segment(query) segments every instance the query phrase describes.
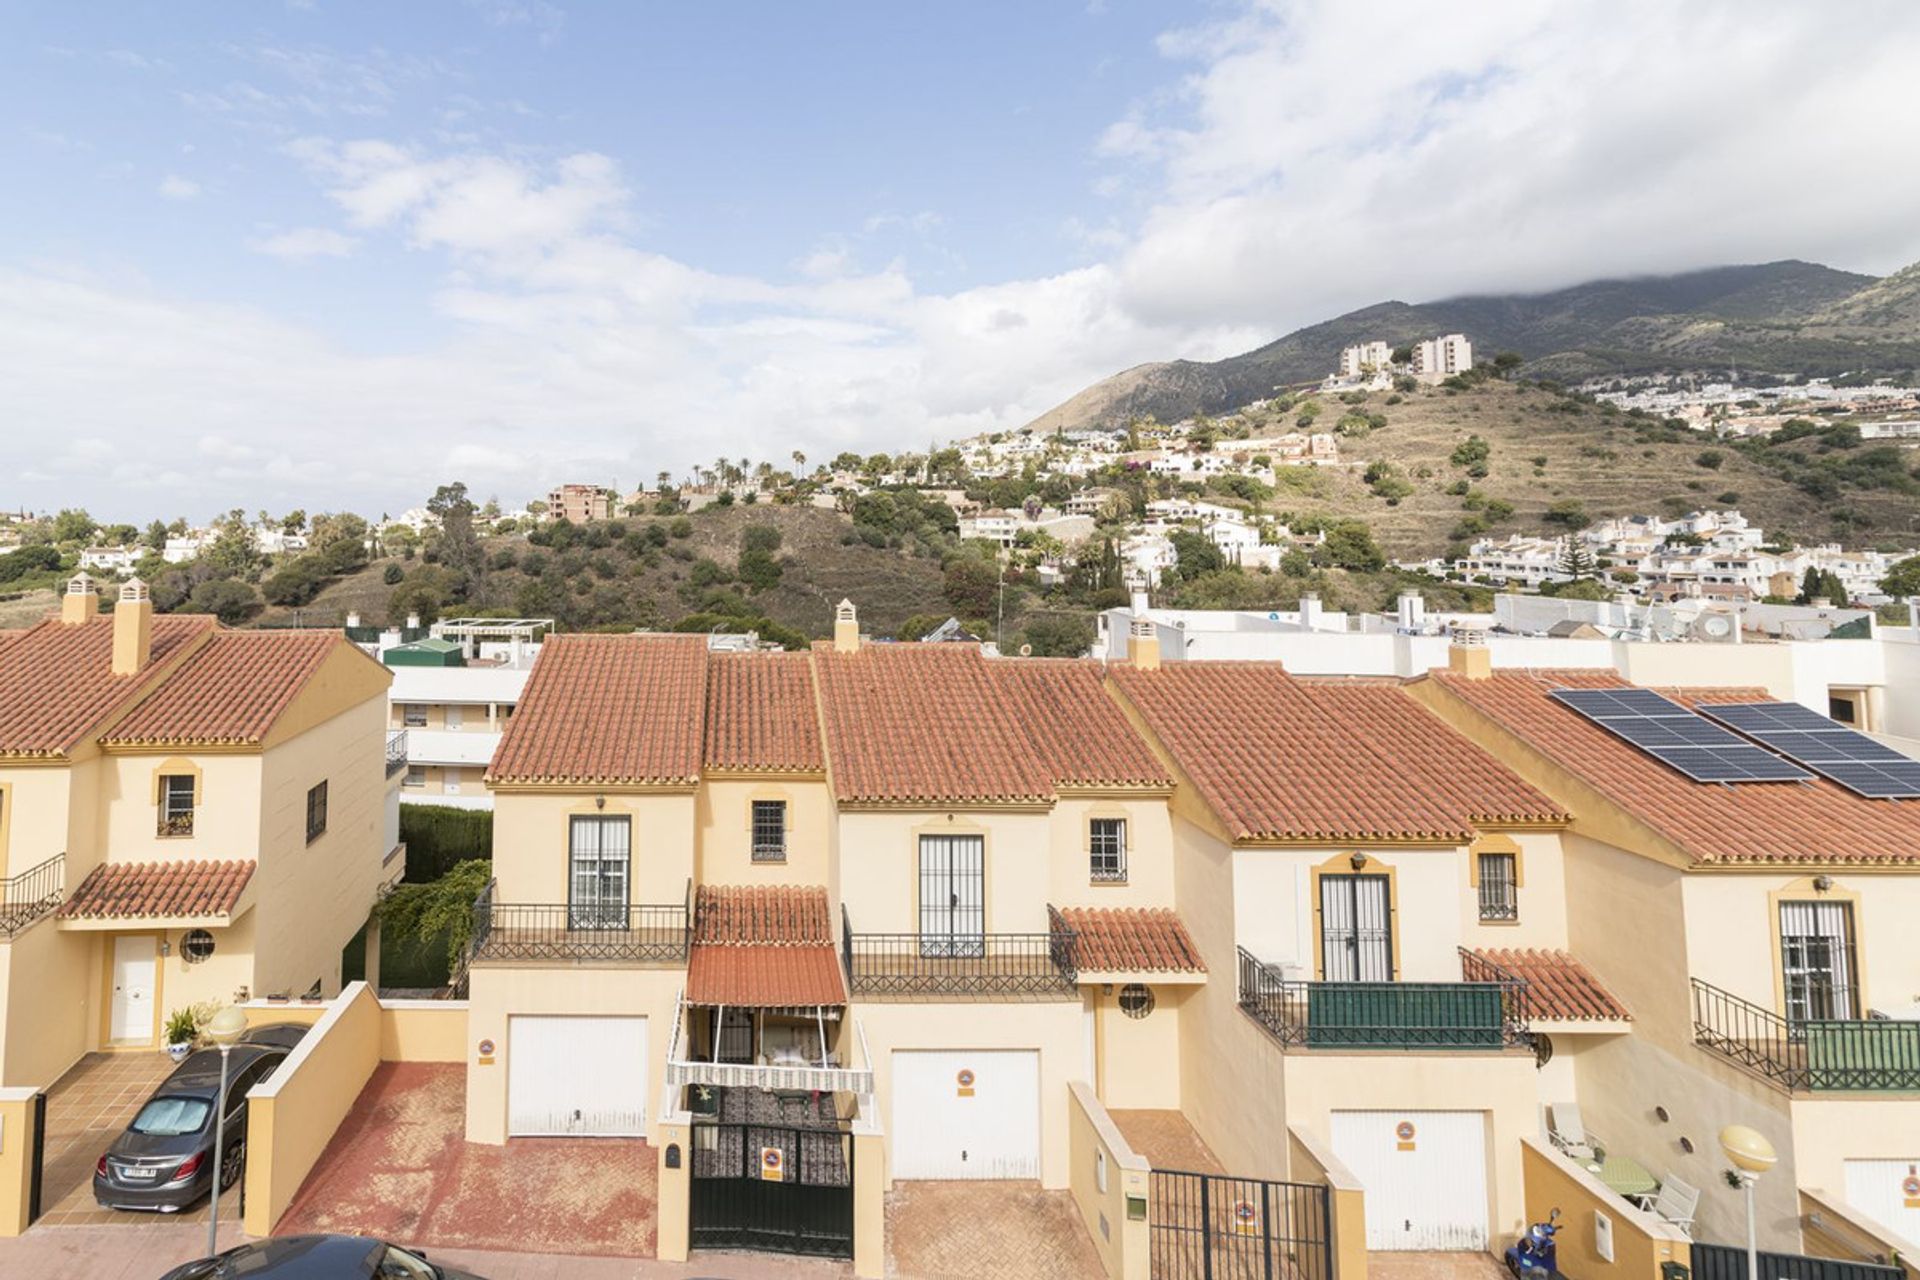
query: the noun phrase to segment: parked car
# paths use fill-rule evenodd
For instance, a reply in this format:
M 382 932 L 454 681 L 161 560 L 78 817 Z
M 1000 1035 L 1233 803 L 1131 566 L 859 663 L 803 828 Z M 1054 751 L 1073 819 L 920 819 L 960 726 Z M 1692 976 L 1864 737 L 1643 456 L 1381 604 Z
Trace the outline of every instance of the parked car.
M 432 1264 L 423 1254 L 368 1237 L 337 1235 L 303 1235 L 267 1239 L 237 1247 L 215 1256 L 188 1263 L 164 1274 L 159 1280 L 289 1280 L 483 1280 L 471 1273 Z
M 241 1037 L 239 1043 L 275 1046 L 290 1051 L 297 1046 L 310 1029 L 310 1025 L 301 1023 L 273 1023 L 249 1028 Z
M 96 1203 L 108 1208 L 173 1212 L 189 1207 L 212 1189 L 214 1176 L 215 1112 L 221 1073 L 221 1052 L 212 1049 L 196 1051 L 151 1095 L 130 1124 L 98 1160 L 93 1181 Z M 230 1051 L 225 1146 L 219 1160 L 221 1189 L 230 1186 L 239 1173 L 245 1147 L 248 1090 L 267 1076 L 286 1058 L 288 1050 L 278 1044 L 238 1044 Z

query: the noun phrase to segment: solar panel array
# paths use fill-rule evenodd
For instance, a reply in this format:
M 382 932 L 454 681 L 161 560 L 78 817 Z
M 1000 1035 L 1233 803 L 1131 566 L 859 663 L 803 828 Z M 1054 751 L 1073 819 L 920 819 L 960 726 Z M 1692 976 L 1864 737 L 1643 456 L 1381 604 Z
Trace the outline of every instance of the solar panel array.
M 1809 781 L 1814 775 L 1651 690 L 1636 688 L 1556 689 L 1549 696 L 1654 758 L 1697 781 L 1727 783 Z
M 1902 754 L 1797 703 L 1702 704 L 1699 712 L 1833 781 L 1867 798 L 1920 798 L 1920 761 Z

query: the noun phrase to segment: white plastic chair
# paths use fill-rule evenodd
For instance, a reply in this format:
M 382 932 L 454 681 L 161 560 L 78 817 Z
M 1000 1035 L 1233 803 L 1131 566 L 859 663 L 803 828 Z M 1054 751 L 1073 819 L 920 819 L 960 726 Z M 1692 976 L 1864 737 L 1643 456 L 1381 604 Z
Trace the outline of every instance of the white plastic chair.
M 1597 1162 L 1602 1158 L 1605 1143 L 1585 1129 L 1578 1103 L 1565 1102 L 1548 1104 L 1549 1136 L 1554 1145 L 1570 1158 L 1585 1162 Z
M 1670 1177 L 1663 1181 L 1656 1195 L 1639 1197 L 1641 1208 L 1690 1233 L 1701 1192 L 1683 1181 Z

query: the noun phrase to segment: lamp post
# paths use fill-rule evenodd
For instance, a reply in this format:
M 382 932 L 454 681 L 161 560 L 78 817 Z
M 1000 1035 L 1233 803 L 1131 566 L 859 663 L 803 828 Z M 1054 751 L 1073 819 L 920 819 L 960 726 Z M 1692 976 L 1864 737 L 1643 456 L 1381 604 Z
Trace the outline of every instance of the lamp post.
M 227 1106 L 228 1069 L 231 1049 L 248 1027 L 246 1015 L 236 1007 L 228 1005 L 216 1013 L 206 1025 L 205 1033 L 219 1049 L 221 1057 L 220 1081 L 216 1102 L 216 1137 L 213 1153 L 212 1188 L 210 1198 L 207 1254 L 210 1258 L 217 1253 L 217 1235 L 222 1176 L 224 1167 L 224 1129 Z
M 1755 1199 L 1755 1187 L 1759 1176 L 1772 1168 L 1777 1161 L 1777 1153 L 1765 1136 L 1751 1127 L 1736 1124 L 1724 1128 L 1718 1136 L 1722 1150 L 1732 1163 L 1745 1193 L 1747 1212 L 1748 1241 L 1747 1246 L 1748 1268 L 1747 1280 L 1759 1280 Z

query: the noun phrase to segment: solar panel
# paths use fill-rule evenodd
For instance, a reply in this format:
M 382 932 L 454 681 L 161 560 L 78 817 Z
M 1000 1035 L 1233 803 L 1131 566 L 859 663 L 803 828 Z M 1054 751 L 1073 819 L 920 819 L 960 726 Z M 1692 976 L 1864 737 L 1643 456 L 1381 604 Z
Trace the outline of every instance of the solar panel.
M 1796 703 L 1702 704 L 1700 713 L 1728 726 L 1866 798 L 1920 798 L 1920 762 Z
M 1557 689 L 1550 696 L 1624 741 L 1696 781 L 1730 783 L 1810 780 L 1814 775 L 1769 751 L 1764 750 L 1655 692 L 1638 688 Z

